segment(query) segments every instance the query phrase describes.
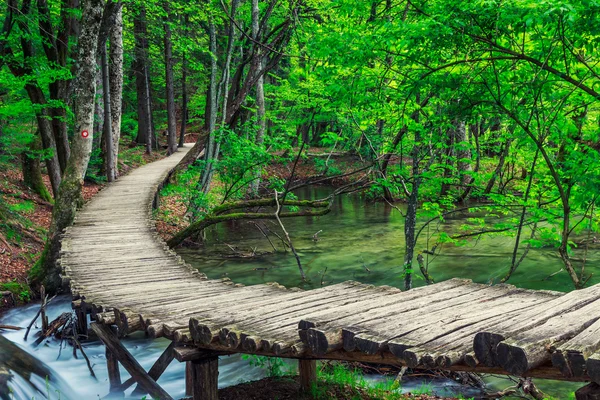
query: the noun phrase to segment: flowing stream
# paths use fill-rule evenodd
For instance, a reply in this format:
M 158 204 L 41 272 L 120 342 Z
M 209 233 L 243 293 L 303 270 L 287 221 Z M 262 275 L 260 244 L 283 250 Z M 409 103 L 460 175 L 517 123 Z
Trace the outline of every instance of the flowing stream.
M 276 236 L 269 234 L 277 253 L 254 224 L 234 222 L 209 228 L 205 247 L 178 251 L 187 261 L 212 278 L 227 276 L 236 282 L 251 285 L 275 281 L 287 286 L 298 286 L 309 289 L 349 280 L 402 287 L 401 267 L 404 241 L 402 207 L 394 208 L 384 203 L 369 203 L 357 195 L 337 197 L 332 212 L 324 217 L 288 219 L 284 222 L 293 239 L 309 281 L 305 283 L 301 281 L 295 258 L 288 252 L 282 252 L 283 245 Z M 86 342 L 84 347 L 96 375 L 93 379 L 80 353 L 75 358 L 72 349 L 51 338 L 37 347 L 33 346 L 35 327 L 27 343 L 23 339 L 23 331 L 2 332 L 0 336 L 0 399 L 97 399 L 107 396 L 108 386 L 104 348 L 99 342 Z M 445 245 L 429 258 L 431 275 L 438 281 L 454 277 L 469 278 L 476 282 L 498 281 L 506 272 L 510 263 L 515 238 L 508 236 L 497 235 L 471 240 L 461 246 Z M 568 275 L 561 271 L 562 263 L 553 249 L 531 249 L 528 256 L 509 282 L 523 288 L 569 291 L 572 287 Z M 219 360 L 219 386 L 224 387 L 264 377 L 267 373 L 236 354 Z M 444 395 L 461 393 L 466 397 L 478 397 L 480 391 L 462 386 L 450 380 L 415 377 L 402 382 L 403 392 L 425 390 Z M 124 339 L 124 344 L 147 370 L 169 343 L 165 340 L 147 340 L 142 333 Z M 454 234 L 461 232 L 481 215 L 461 214 L 446 219 L 443 224 L 436 223 L 423 230 L 417 250 L 426 249 L 427 235 L 439 230 Z M 174 398 L 184 397 L 184 366 L 174 361 L 158 381 Z M 40 307 L 37 303 L 11 310 L 0 317 L 0 324 L 26 327 Z M 558 399 L 566 398 L 582 384 L 537 380 L 539 388 Z M 51 320 L 61 313 L 70 311 L 70 297 L 55 298 L 47 310 Z M 591 284 L 600 283 L 598 252 L 588 251 L 586 270 L 595 276 Z M 331 189 L 324 187 L 312 187 L 297 193 L 300 198 L 323 198 Z M 502 389 L 512 384 L 504 378 L 487 377 L 486 381 L 491 388 Z M 244 256 L 255 252 L 267 254 L 252 258 L 230 257 L 234 252 L 229 246 Z M 270 220 L 259 224 L 275 231 L 279 230 Z M 368 376 L 369 380 L 375 382 L 384 378 L 379 376 Z M 415 286 L 424 285 L 423 281 L 415 277 Z M 122 380 L 128 379 L 127 373 L 121 368 Z M 312 239 L 316 231 L 318 240 Z

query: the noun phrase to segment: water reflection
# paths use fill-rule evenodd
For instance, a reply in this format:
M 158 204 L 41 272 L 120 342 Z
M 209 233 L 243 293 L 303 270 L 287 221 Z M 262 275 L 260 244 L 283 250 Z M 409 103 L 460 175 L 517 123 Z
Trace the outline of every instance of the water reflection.
M 287 286 L 300 286 L 308 289 L 320 286 L 323 273 L 327 269 L 323 279 L 326 283 L 336 283 L 351 279 L 366 283 L 402 286 L 401 269 L 404 253 L 404 231 L 403 218 L 398 209 L 405 211 L 402 204 L 395 208 L 386 203 L 370 203 L 358 195 L 338 196 L 330 214 L 319 217 L 288 218 L 284 222 L 300 255 L 309 283 L 302 283 L 295 260 L 290 253 L 279 252 L 256 258 L 224 258 L 223 254 L 231 254 L 228 244 L 247 251 L 272 252 L 272 247 L 255 225 L 246 221 L 236 221 L 212 227 L 208 232 L 206 246 L 200 249 L 177 251 L 189 262 L 213 278 L 227 276 L 238 283 L 255 284 L 276 281 Z M 466 278 L 483 283 L 500 280 L 509 269 L 515 238 L 502 234 L 472 239 L 460 246 L 449 244 L 438 246 L 436 255 L 426 257 L 430 264 L 429 271 L 437 282 L 454 277 Z M 522 288 L 570 291 L 573 287 L 566 271 L 550 276 L 563 268 L 555 250 L 545 248 L 531 250 L 509 282 Z M 452 234 L 464 232 L 464 227 L 473 223 L 469 219 L 483 214 L 456 213 L 441 223 L 436 221 L 423 230 L 416 250 L 421 251 L 434 245 L 433 241 L 427 242 L 427 235 L 442 231 Z M 586 272 L 595 274 L 589 284 L 600 283 L 599 252 L 590 251 L 587 255 Z M 332 190 L 326 187 L 311 187 L 297 193 L 300 198 L 325 198 Z M 258 222 L 275 231 L 279 230 L 273 221 Z M 281 251 L 284 247 L 275 236 L 270 235 L 273 242 Z M 312 239 L 315 232 L 320 231 L 317 243 Z M 425 284 L 417 275 L 415 285 Z M 419 227 L 428 219 L 422 218 L 419 222 Z

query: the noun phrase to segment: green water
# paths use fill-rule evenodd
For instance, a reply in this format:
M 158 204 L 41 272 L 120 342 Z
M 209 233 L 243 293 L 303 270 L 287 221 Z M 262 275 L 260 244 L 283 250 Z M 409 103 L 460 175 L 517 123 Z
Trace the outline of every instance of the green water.
M 357 195 L 337 197 L 330 214 L 320 217 L 285 218 L 284 223 L 300 256 L 309 283 L 302 282 L 295 259 L 291 253 L 282 251 L 283 245 L 277 237 L 270 235 L 272 241 L 279 251 L 274 253 L 270 244 L 254 225 L 245 221 L 220 224 L 209 229 L 205 246 L 197 250 L 177 250 L 187 261 L 212 278 L 228 276 L 234 281 L 249 285 L 275 281 L 288 287 L 297 286 L 308 289 L 349 280 L 357 280 L 364 283 L 402 287 L 403 281 L 401 276 L 404 251 L 404 219 L 398 210 L 385 203 L 369 202 Z M 429 256 L 429 271 L 437 282 L 455 277 L 467 278 L 479 283 L 498 282 L 509 269 L 515 237 L 496 234 L 492 237 L 473 238 L 464 246 L 446 244 L 436 252 L 437 256 Z M 555 249 L 531 249 L 509 283 L 523 288 L 569 291 L 574 288 L 566 271 L 556 273 L 563 267 Z M 435 222 L 429 226 L 429 234 L 439 230 L 451 234 L 464 233 L 463 227 L 473 215 L 464 213 L 455 215 L 443 223 Z M 590 284 L 600 283 L 599 267 L 600 252 L 588 250 L 586 272 L 595 274 Z M 299 198 L 323 198 L 331 191 L 326 187 L 312 187 L 298 193 Z M 271 252 L 260 257 L 250 258 L 225 258 L 223 254 L 234 254 L 227 244 L 245 252 Z M 417 252 L 427 248 L 427 228 L 419 238 Z M 274 221 L 258 221 L 274 231 L 281 232 Z M 415 277 L 415 286 L 425 285 L 418 272 Z M 312 238 L 316 231 L 321 231 L 316 242 Z M 581 249 L 574 257 L 584 257 Z M 419 223 L 417 229 L 427 220 L 423 219 Z M 529 236 L 528 229 L 523 236 Z M 429 247 L 434 246 L 434 238 Z

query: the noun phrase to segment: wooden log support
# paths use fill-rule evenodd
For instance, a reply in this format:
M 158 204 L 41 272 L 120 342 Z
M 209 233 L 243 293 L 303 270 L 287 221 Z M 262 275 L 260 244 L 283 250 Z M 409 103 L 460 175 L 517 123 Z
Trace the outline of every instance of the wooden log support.
M 193 394 L 193 378 L 192 373 L 193 375 L 192 362 L 188 361 L 185 366 L 185 392 L 186 396 L 190 396 L 190 398 Z
M 75 312 L 76 318 L 76 322 L 77 332 L 82 335 L 88 336 L 88 319 L 87 321 L 88 307 L 84 301 L 78 300 L 73 302 L 73 307 Z
M 148 372 L 148 374 L 153 380 L 157 381 L 174 359 L 175 355 L 174 349 L 176 344 L 172 341 L 153 365 Z M 140 396 L 146 393 L 143 388 L 139 383 L 135 390 L 133 391 L 132 396 Z
M 92 323 L 91 328 L 114 356 L 141 387 L 153 397 L 163 400 L 172 400 L 172 397 L 163 389 L 148 374 L 131 354 L 121 343 L 117 337 L 108 326 Z
M 309 392 L 313 384 L 317 383 L 317 377 L 316 360 L 308 359 L 298 359 L 299 367 L 299 374 L 301 391 L 305 392 Z
M 596 383 L 591 383 L 581 388 L 575 392 L 575 396 L 576 400 L 600 400 L 600 386 Z
M 119 364 L 117 359 L 113 353 L 107 345 L 106 350 L 107 370 L 109 382 L 109 389 L 111 394 L 116 394 L 123 393 L 125 389 L 121 388 L 122 383 L 120 373 Z M 111 327 L 114 336 L 116 334 L 113 328 L 115 327 Z
M 218 356 L 214 355 L 200 360 L 191 361 L 190 364 L 192 385 L 192 395 L 194 400 L 218 400 Z

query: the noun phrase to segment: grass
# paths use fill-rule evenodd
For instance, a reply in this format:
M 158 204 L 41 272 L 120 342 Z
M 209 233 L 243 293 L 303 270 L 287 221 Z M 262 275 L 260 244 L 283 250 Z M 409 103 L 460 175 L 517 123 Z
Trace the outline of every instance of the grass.
M 317 371 L 317 382 L 311 387 L 310 396 L 314 399 L 319 400 L 332 399 L 332 393 L 344 393 L 345 398 L 352 400 L 406 400 L 411 399 L 415 396 L 434 396 L 433 386 L 426 382 L 418 389 L 409 394 L 401 393 L 401 382 L 390 378 L 376 383 L 367 381 L 362 370 L 349 367 L 345 363 L 333 362 L 321 364 Z M 251 355 L 242 356 L 249 361 L 250 365 L 263 368 L 269 378 L 289 378 L 294 374 L 286 363 L 280 358 Z M 459 399 L 463 399 L 462 395 L 457 397 Z

